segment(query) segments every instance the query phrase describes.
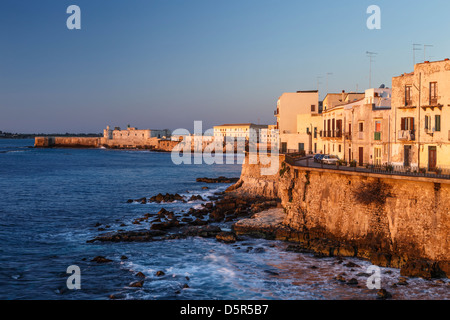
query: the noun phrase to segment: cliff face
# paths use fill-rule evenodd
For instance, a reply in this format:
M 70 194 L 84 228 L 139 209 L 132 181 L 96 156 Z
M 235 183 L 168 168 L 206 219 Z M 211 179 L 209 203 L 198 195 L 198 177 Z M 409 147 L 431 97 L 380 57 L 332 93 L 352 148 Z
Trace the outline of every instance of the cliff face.
M 254 196 L 256 195 L 268 198 L 280 198 L 279 191 L 280 178 L 277 169 L 275 174 L 269 175 L 262 175 L 262 168 L 269 168 L 271 165 L 263 165 L 259 163 L 251 164 L 247 155 L 242 168 L 241 179 L 232 189 L 240 196 Z M 277 161 L 280 163 L 284 161 L 284 157 L 282 156 L 278 157 Z
M 258 174 L 259 166 L 244 164 L 241 179 L 242 186 L 237 190 L 242 194 L 262 195 L 281 198 L 286 214 L 283 224 L 287 229 L 277 235 L 279 239 L 302 241 L 311 245 L 311 240 L 327 239 L 331 242 L 320 248 L 334 256 L 347 250 L 347 255 L 370 259 L 374 264 L 401 268 L 407 266 L 408 262 L 420 259 L 435 262 L 428 265 L 431 274 L 437 270 L 450 274 L 449 264 L 450 256 L 450 181 L 422 178 L 391 176 L 350 172 L 293 167 L 281 162 L 280 171 L 274 176 L 262 176 Z

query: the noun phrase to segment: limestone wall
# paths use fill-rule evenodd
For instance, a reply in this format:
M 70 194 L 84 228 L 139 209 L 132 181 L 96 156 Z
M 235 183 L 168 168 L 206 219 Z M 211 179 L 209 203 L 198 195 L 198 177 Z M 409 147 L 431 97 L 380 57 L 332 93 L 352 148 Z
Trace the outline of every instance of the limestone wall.
M 272 195 L 280 198 L 287 214 L 283 224 L 291 229 L 306 234 L 308 238 L 328 239 L 353 246 L 359 257 L 371 259 L 377 254 L 384 254 L 389 260 L 389 265 L 400 268 L 408 261 L 419 259 L 442 262 L 442 270 L 449 267 L 450 255 L 450 181 L 438 179 L 391 176 L 320 169 L 293 167 L 286 164 L 281 165 L 277 175 L 266 177 L 259 175 L 260 166 L 244 164 L 241 177 L 242 187 L 238 189 L 241 194 L 250 193 L 254 195 Z
M 95 148 L 99 147 L 100 142 L 100 138 L 90 137 L 85 138 L 83 137 L 35 137 L 35 147 L 39 148 L 56 147 L 79 148 Z

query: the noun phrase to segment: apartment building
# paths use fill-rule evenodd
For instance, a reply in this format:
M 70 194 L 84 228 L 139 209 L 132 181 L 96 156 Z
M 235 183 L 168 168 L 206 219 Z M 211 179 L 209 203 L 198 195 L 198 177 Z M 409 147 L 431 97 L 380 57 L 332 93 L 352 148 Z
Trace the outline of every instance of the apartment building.
M 392 81 L 392 105 L 394 112 L 394 127 L 392 149 L 392 163 L 415 168 L 424 168 L 430 171 L 434 171 L 450 164 L 450 116 L 450 62 L 448 58 L 442 61 L 420 63 L 415 65 L 413 72 L 394 77 Z
M 304 151 L 308 153 L 313 151 L 311 137 L 312 131 L 317 125 L 316 120 L 320 114 L 319 107 L 319 94 L 317 90 L 311 91 L 298 91 L 294 93 L 283 93 L 277 102 L 277 110 L 274 112 L 277 119 L 277 128 L 279 129 L 280 141 L 280 148 L 282 153 L 291 152 L 299 152 Z

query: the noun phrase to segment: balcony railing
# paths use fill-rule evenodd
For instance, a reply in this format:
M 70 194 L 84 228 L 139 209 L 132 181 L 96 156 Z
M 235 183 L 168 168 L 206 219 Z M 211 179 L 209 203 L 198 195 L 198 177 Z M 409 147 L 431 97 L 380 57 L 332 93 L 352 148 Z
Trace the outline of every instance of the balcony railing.
M 398 133 L 398 140 L 409 141 L 414 141 L 415 139 L 415 134 L 413 130 L 400 130 Z
M 376 141 L 380 141 L 381 139 L 381 132 L 374 132 L 374 140 Z

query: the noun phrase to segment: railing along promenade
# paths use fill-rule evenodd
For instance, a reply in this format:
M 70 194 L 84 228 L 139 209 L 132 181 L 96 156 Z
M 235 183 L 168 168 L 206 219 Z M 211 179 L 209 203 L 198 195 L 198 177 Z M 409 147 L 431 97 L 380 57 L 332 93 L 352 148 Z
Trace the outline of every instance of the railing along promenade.
M 429 168 L 399 165 L 387 164 L 377 165 L 365 163 L 361 165 L 355 161 L 349 163 L 341 160 L 334 165 L 315 162 L 312 156 L 306 156 L 300 153 L 295 154 L 289 153 L 285 153 L 285 162 L 291 166 L 300 167 L 322 169 L 340 171 L 381 174 L 395 176 L 421 177 L 437 179 L 450 179 L 450 166 L 443 167 L 441 166 L 430 170 Z

